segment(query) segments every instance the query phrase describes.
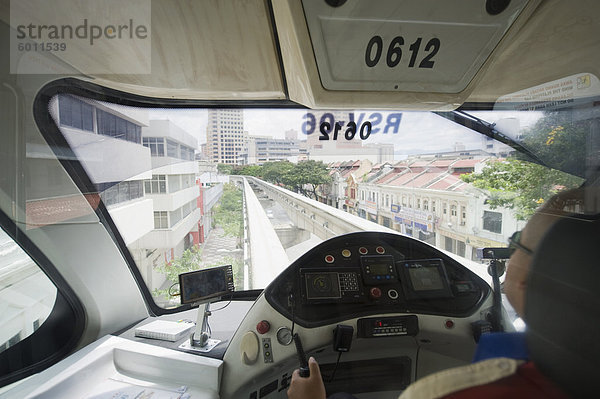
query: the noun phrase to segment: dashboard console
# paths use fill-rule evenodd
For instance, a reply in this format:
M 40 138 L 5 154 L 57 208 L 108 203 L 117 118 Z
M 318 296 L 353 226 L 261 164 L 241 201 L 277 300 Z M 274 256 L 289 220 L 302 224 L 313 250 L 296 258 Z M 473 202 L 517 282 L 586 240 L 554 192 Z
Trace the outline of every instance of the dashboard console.
M 282 314 L 305 327 L 315 327 L 355 317 L 386 313 L 417 313 L 464 317 L 473 313 L 491 292 L 489 286 L 474 273 L 444 253 L 422 242 L 409 237 L 388 233 L 362 232 L 336 237 L 320 244 L 298 259 L 276 278 L 265 291 L 266 300 Z M 379 320 L 380 326 L 374 325 L 367 319 L 361 319 L 358 324 L 359 334 L 415 335 L 416 322 L 395 320 Z

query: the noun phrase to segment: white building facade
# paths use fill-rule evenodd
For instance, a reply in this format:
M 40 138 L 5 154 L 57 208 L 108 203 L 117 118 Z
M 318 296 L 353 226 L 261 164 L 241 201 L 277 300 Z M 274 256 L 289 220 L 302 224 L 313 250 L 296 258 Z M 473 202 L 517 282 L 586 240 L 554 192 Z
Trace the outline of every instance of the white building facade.
M 201 212 L 198 203 L 201 189 L 197 183 L 198 163 L 195 159 L 194 152 L 197 147 L 197 139 L 167 120 L 150 120 L 148 126 L 142 130 L 143 145 L 150 149 L 152 166 L 150 178 L 144 181 L 144 196 L 153 202 L 152 230 L 129 247 L 150 290 L 160 288 L 165 282 L 165 276 L 156 271 L 156 267 L 181 256 L 184 251 L 199 243 Z
M 525 222 L 517 220 L 512 210 L 504 208 L 492 209 L 486 202 L 487 196 L 483 191 L 461 181 L 456 170 L 481 168 L 482 160 L 456 160 L 446 161 L 430 161 L 410 163 L 380 172 L 371 179 L 358 184 L 357 209 L 358 215 L 471 260 L 477 260 L 477 248 L 505 246 L 511 234 L 523 227 Z

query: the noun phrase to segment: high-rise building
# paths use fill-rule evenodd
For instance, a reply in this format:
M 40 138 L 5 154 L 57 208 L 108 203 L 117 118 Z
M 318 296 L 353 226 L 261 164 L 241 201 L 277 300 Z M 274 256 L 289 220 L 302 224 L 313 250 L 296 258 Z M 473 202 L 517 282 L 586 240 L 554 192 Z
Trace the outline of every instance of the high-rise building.
M 208 113 L 208 118 L 206 148 L 206 154 L 209 160 L 216 163 L 233 164 L 237 164 L 240 154 L 245 151 L 248 140 L 248 133 L 244 131 L 243 114 L 243 109 L 211 109 Z

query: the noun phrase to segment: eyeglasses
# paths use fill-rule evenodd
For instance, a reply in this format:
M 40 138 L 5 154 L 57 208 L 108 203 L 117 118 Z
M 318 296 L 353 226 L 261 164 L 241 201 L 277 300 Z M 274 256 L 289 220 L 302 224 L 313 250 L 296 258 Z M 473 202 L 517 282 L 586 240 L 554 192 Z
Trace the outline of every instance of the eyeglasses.
M 510 253 L 512 257 L 512 255 L 516 249 L 519 249 L 529 255 L 533 255 L 533 251 L 530 249 L 522 245 L 520 242 L 522 231 L 515 231 L 509 239 L 509 244 L 508 248 L 509 248 L 511 252 Z

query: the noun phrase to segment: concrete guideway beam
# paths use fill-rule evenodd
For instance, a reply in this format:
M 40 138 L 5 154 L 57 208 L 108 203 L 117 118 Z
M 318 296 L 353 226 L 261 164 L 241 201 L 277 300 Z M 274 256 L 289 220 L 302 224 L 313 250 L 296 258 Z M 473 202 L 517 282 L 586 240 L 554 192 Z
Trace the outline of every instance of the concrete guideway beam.
M 289 259 L 271 223 L 257 197 L 245 177 L 232 177 L 232 180 L 241 181 L 244 195 L 247 224 L 246 225 L 247 250 L 249 254 L 245 253 L 244 259 L 250 259 L 249 266 L 249 285 L 248 289 L 259 288 L 264 288 L 289 265 Z
M 343 234 L 359 231 L 378 231 L 399 234 L 396 231 L 378 224 L 348 213 L 344 211 L 319 202 L 288 190 L 263 181 L 257 178 L 247 176 L 247 180 L 255 184 L 264 191 L 269 198 L 281 204 L 294 224 L 298 227 L 309 231 L 324 240 Z

